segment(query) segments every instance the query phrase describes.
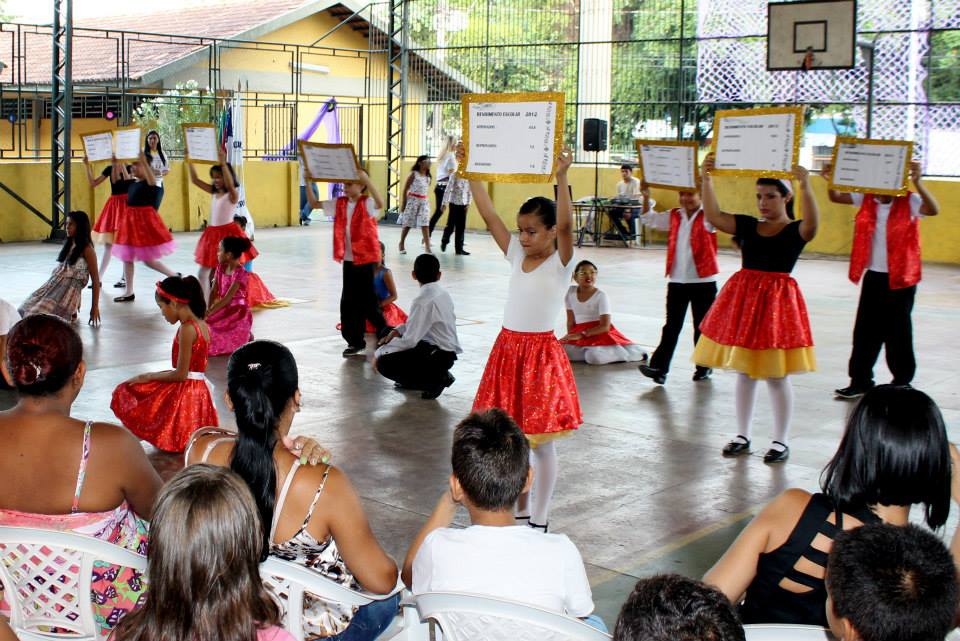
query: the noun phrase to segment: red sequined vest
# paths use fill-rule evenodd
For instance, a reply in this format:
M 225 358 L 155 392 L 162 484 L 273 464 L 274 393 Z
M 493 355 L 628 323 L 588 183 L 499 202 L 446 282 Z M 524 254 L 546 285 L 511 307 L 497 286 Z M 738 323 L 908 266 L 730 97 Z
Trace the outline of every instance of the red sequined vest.
M 921 280 L 921 257 L 918 220 L 911 213 L 910 194 L 893 198 L 886 226 L 887 259 L 890 289 L 900 289 L 913 286 Z M 854 284 L 859 282 L 871 257 L 872 244 L 877 222 L 877 200 L 872 194 L 865 194 L 861 207 L 857 215 L 849 271 L 849 278 Z
M 705 214 L 701 213 L 699 219 L 694 223 L 691 229 L 690 242 L 697 273 L 700 278 L 711 276 L 718 273 L 716 234 L 708 231 L 705 226 L 704 221 Z M 675 208 L 670 211 L 670 224 L 666 270 L 666 276 L 670 276 L 675 261 L 677 240 L 681 223 L 681 216 L 685 216 L 686 212 L 680 208 Z
M 356 203 L 351 220 L 350 233 L 353 264 L 357 265 L 373 263 L 379 263 L 381 258 L 376 220 L 368 214 L 366 203 L 367 197 L 361 197 Z M 342 196 L 337 199 L 335 212 L 333 234 L 333 249 L 334 259 L 338 262 L 343 262 L 345 254 L 348 197 Z

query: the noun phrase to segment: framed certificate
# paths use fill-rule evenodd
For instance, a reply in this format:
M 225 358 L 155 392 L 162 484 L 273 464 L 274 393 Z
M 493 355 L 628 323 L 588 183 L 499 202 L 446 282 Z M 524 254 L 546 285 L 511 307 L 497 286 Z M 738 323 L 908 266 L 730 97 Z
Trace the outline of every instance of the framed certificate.
M 118 160 L 137 160 L 143 152 L 142 129 L 133 125 L 132 127 L 125 127 L 114 130 L 114 154 Z
M 693 141 L 645 140 L 636 140 L 636 144 L 640 170 L 644 180 L 651 186 L 678 191 L 698 191 L 697 143 Z
M 798 161 L 803 126 L 803 107 L 782 107 L 739 110 L 720 110 L 715 113 L 712 150 L 715 155 L 714 175 L 733 175 L 778 178 L 792 178 L 792 168 Z
M 191 123 L 182 125 L 186 151 L 186 160 L 193 163 L 206 164 L 219 164 L 219 145 L 217 139 L 217 130 L 214 125 L 206 123 Z
M 90 162 L 109 161 L 113 158 L 113 134 L 111 129 L 106 131 L 88 134 L 82 136 L 82 141 L 84 148 L 84 152 Z
M 359 164 L 352 144 L 334 144 L 314 143 L 301 140 L 298 144 L 304 167 L 304 177 L 308 180 L 315 182 L 355 182 L 359 180 Z
M 895 196 L 907 194 L 909 173 L 912 156 L 913 143 L 908 141 L 861 139 L 846 137 L 838 137 L 834 148 L 832 176 L 830 176 L 830 188 L 837 191 L 868 193 Z
M 463 142 L 466 154 L 459 176 L 469 179 L 514 183 L 546 183 L 551 181 L 563 136 L 564 94 L 559 92 L 464 94 L 461 99 Z

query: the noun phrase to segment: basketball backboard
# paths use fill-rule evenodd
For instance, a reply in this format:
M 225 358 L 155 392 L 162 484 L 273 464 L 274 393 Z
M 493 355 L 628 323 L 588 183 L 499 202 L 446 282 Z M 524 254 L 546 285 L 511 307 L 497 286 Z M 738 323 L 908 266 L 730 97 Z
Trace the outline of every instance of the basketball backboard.
M 810 56 L 809 69 L 845 69 L 853 67 L 855 63 L 856 25 L 856 0 L 800 0 L 793 2 L 775 2 L 768 4 L 768 47 L 767 70 L 798 70 L 805 67 L 805 59 Z

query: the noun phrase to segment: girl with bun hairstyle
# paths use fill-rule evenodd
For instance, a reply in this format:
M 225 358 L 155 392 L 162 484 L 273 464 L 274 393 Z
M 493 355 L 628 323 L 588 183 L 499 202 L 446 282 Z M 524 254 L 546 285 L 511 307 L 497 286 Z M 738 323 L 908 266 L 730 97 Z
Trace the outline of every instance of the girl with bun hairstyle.
M 203 319 L 206 314 L 206 305 L 199 282 L 193 277 L 171 276 L 156 284 L 155 299 L 166 322 L 179 325 L 173 346 L 172 363 L 174 369 L 142 374 L 122 383 L 114 390 L 111 408 L 124 425 L 138 437 L 149 442 L 159 449 L 170 452 L 182 452 L 194 431 L 202 427 L 218 425 L 218 417 L 211 398 L 211 386 L 205 377 L 210 341 L 210 331 Z
M 0 525 L 26 527 L 85 534 L 145 555 L 147 530 L 145 520 L 151 518 L 162 482 L 137 439 L 121 426 L 72 417 L 71 409 L 83 386 L 86 372 L 81 339 L 71 325 L 53 315 L 37 314 L 20 321 L 8 333 L 8 349 L 2 364 L 3 376 L 18 393 L 17 404 L 0 415 Z M 116 621 L 135 606 L 144 587 L 140 574 L 130 568 L 97 567 L 91 589 L 95 619 L 105 636 Z
M 218 265 L 214 274 L 213 287 L 209 297 L 208 320 L 211 335 L 210 356 L 227 355 L 242 345 L 252 340 L 252 315 L 248 292 L 250 274 L 241 265 L 242 256 L 252 247 L 250 241 L 244 237 L 232 236 L 221 239 L 217 252 Z

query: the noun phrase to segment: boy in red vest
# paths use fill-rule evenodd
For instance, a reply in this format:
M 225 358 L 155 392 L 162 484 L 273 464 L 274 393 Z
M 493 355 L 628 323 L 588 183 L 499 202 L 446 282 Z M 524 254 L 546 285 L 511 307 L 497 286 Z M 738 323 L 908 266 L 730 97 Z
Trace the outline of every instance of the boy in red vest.
M 341 334 L 349 346 L 342 352 L 343 357 L 364 356 L 366 349 L 364 336 L 366 320 L 376 328 L 378 339 L 390 330 L 381 312 L 374 285 L 374 272 L 381 258 L 377 226 L 378 215 L 383 206 L 382 198 L 372 184 L 367 173 L 359 170 L 360 182 L 344 183 L 344 196 L 320 202 L 310 189 L 305 192 L 311 207 L 315 209 L 323 208 L 326 214 L 334 218 L 333 237 L 333 258 L 343 266 L 343 279 L 340 305 Z M 368 189 L 371 196 L 362 197 Z
M 680 191 L 679 196 L 680 207 L 664 213 L 652 212 L 641 216 L 641 223 L 651 228 L 669 232 L 665 274 L 669 279 L 666 303 L 666 319 L 660 342 L 649 362 L 638 367 L 641 373 L 661 385 L 665 383 L 678 338 L 682 329 L 688 305 L 692 308 L 695 345 L 700 336 L 699 325 L 709 310 L 717 294 L 716 277 L 718 271 L 716 229 L 704 218 L 699 191 Z M 693 377 L 694 381 L 707 380 L 712 372 L 710 368 L 697 366 Z M 649 190 L 645 182 L 642 189 L 644 211 L 648 210 Z
M 898 197 L 829 191 L 829 199 L 835 203 L 855 205 L 860 207 L 856 217 L 849 276 L 853 284 L 863 280 L 853 335 L 853 346 L 848 368 L 850 385 L 835 391 L 836 396 L 845 399 L 856 399 L 874 386 L 873 369 L 882 347 L 886 349 L 886 359 L 895 385 L 907 385 L 912 381 L 917 367 L 913 348 L 911 315 L 917 284 L 921 279 L 921 259 L 918 223 L 921 216 L 934 216 L 938 214 L 937 202 L 923 184 L 919 162 L 910 162 L 910 175 L 917 192 Z M 829 177 L 833 168 L 827 164 L 822 173 Z

